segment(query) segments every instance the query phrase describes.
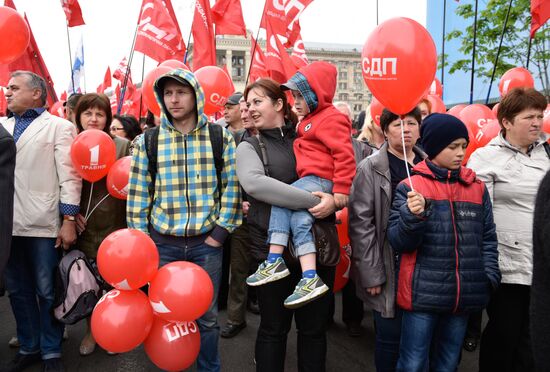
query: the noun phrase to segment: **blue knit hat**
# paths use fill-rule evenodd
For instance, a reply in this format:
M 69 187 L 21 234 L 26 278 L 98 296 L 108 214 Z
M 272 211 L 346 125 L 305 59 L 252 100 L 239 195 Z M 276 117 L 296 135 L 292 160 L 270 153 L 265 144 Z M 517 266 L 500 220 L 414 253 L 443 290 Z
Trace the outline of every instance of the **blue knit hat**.
M 447 114 L 433 113 L 425 118 L 422 123 L 420 130 L 422 148 L 428 156 L 429 160 L 435 157 L 445 148 L 454 141 L 460 138 L 464 138 L 469 141 L 468 131 L 464 123 L 456 117 Z

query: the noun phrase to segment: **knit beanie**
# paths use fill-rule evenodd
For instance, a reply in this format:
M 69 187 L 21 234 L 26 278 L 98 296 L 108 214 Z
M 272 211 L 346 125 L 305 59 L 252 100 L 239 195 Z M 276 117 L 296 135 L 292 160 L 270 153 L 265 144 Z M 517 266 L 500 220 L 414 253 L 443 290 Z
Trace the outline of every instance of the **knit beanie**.
M 468 131 L 464 123 L 456 117 L 447 114 L 433 113 L 426 117 L 422 122 L 420 130 L 422 148 L 428 156 L 429 160 L 435 157 L 452 142 L 460 138 L 464 138 L 469 141 Z

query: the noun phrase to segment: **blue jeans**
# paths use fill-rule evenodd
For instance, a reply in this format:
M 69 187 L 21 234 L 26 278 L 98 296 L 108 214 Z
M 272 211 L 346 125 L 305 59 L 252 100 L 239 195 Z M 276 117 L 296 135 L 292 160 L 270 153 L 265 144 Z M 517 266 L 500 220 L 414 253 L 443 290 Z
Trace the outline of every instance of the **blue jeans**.
M 316 219 L 306 210 L 298 210 L 294 211 L 289 209 L 273 206 L 271 211 L 268 234 L 268 243 L 287 247 L 290 232 L 292 232 L 294 246 L 297 257 L 316 252 L 315 245 L 311 231 L 312 225 Z M 316 191 L 331 193 L 333 185 L 331 181 L 315 176 L 310 175 L 297 180 L 291 185 L 299 189 L 311 192 Z
M 56 238 L 18 237 L 14 236 L 12 240 L 11 252 L 5 273 L 5 283 L 14 315 L 16 320 L 17 336 L 21 345 L 19 353 L 24 354 L 34 354 L 41 353 L 43 359 L 59 358 L 61 354 L 61 346 L 63 330 L 63 325 L 56 320 L 51 313 L 54 301 L 54 283 L 55 273 L 60 259 L 59 252 L 55 247 Z
M 396 371 L 410 372 L 419 371 L 452 372 L 456 371 L 468 321 L 468 315 L 445 314 L 422 312 L 403 311 L 400 352 Z
M 177 261 L 186 261 L 194 263 L 202 267 L 209 275 L 213 283 L 214 289 L 213 299 L 209 309 L 197 322 L 200 332 L 201 346 L 197 362 L 197 370 L 201 372 L 204 371 L 220 372 L 220 361 L 218 349 L 219 331 L 217 301 L 221 278 L 222 267 L 223 247 L 213 247 L 203 243 L 193 247 L 183 248 L 170 245 L 157 243 L 157 247 L 160 255 L 160 266 Z
M 402 309 L 396 308 L 394 318 L 383 318 L 380 312 L 376 311 L 373 311 L 375 327 L 376 344 L 375 345 L 375 363 L 377 372 L 391 372 L 395 371 L 399 355 L 402 321 Z

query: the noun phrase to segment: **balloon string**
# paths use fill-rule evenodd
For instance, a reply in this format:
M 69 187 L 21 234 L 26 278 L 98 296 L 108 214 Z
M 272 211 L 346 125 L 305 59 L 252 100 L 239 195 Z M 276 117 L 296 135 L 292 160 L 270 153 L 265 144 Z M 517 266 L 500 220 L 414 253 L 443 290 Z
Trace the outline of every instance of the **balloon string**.
M 99 205 L 105 200 L 106 200 L 109 195 L 110 194 L 107 194 L 96 204 L 90 212 L 85 218 L 86 222 L 90 218 L 92 214 Z
M 94 183 L 93 181 L 91 184 L 89 198 L 87 206 L 85 215 L 85 219 L 87 220 L 88 212 L 90 208 L 93 191 Z
M 406 171 L 409 182 L 411 189 L 411 191 L 414 191 L 414 189 L 410 173 L 407 155 L 405 146 L 404 133 L 404 122 L 402 116 L 400 119 L 401 136 L 403 153 Z

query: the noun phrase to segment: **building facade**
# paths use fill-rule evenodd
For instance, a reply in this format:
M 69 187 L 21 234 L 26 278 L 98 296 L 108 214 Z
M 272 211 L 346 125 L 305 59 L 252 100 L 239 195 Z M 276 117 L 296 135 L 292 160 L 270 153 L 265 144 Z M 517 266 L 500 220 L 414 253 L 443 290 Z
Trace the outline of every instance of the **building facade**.
M 371 95 L 363 79 L 361 69 L 361 52 L 362 46 L 341 44 L 311 43 L 305 42 L 305 51 L 310 62 L 323 60 L 334 64 L 338 70 L 337 88 L 334 100 L 347 102 L 351 107 L 355 121 L 360 112 L 366 108 L 371 99 Z M 216 41 L 217 55 L 217 64 L 221 67 L 226 66 L 231 75 L 236 91 L 244 91 L 246 81 L 251 59 L 251 41 L 242 37 L 227 37 L 217 37 Z M 259 40 L 258 44 L 265 50 L 265 40 Z

